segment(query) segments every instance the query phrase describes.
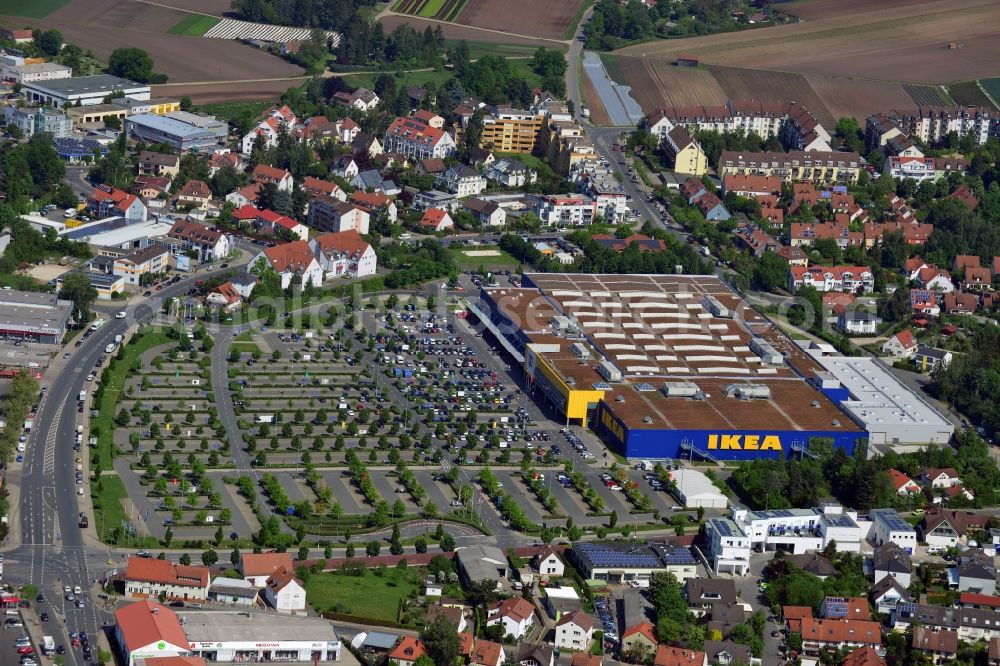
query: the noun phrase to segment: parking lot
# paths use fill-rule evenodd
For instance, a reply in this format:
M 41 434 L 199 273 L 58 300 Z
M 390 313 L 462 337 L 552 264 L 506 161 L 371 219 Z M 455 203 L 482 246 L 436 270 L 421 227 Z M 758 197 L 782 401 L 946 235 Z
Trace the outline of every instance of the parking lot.
M 617 465 L 594 434 L 580 428 L 567 428 L 525 394 L 519 367 L 512 367 L 462 316 L 457 299 L 428 312 L 425 300 L 412 296 L 404 302 L 384 295 L 378 305 L 346 323 L 325 309 L 237 335 L 228 352 L 225 378 L 255 482 L 269 506 L 313 534 L 325 536 L 373 526 L 372 516 L 400 518 L 456 515 L 465 521 L 483 519 L 485 509 L 497 520 L 507 517 L 500 497 L 490 498 L 478 481 L 479 471 L 487 467 L 534 527 L 572 524 L 585 529 L 625 530 L 631 525 L 658 525 L 678 508 L 664 490 L 650 487 L 642 472 Z M 237 467 L 228 435 L 217 417 L 216 396 L 212 392 L 211 359 L 189 328 L 183 339 L 149 350 L 124 385 L 114 442 L 123 453 L 115 464 L 149 533 L 161 538 L 169 526 L 177 539 L 210 538 L 222 524 L 225 532 L 246 536 L 260 528 L 242 480 L 251 470 Z

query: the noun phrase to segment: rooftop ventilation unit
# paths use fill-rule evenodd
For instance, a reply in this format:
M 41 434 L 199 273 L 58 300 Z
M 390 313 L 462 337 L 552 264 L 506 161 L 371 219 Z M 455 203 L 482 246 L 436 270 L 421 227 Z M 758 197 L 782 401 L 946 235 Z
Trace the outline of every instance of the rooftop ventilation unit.
M 755 353 L 766 363 L 770 365 L 782 365 L 784 362 L 784 357 L 768 342 L 760 338 L 755 337 L 750 340 L 748 347 Z
M 731 310 L 721 303 L 716 297 L 709 294 L 703 300 L 703 304 L 714 316 L 722 318 L 731 318 L 732 314 Z
M 770 388 L 762 385 L 746 384 L 731 384 L 726 387 L 725 392 L 728 397 L 736 397 L 742 400 L 770 399 L 771 395 Z
M 677 397 L 686 398 L 703 399 L 704 395 L 699 386 L 693 382 L 669 382 L 663 384 L 662 391 L 666 397 Z
M 606 359 L 604 359 L 598 364 L 597 369 L 598 373 L 607 380 L 611 382 L 618 382 L 622 380 L 622 373 L 616 366 Z
M 570 325 L 570 321 L 568 317 L 560 315 L 558 315 L 551 318 L 550 323 L 553 329 L 560 331 L 568 329 Z
M 571 350 L 578 358 L 585 359 L 590 357 L 590 353 L 587 347 L 583 343 L 576 342 L 571 345 Z
M 653 421 L 652 417 L 648 416 L 644 416 L 646 417 L 643 417 L 643 422 L 647 424 L 651 424 Z

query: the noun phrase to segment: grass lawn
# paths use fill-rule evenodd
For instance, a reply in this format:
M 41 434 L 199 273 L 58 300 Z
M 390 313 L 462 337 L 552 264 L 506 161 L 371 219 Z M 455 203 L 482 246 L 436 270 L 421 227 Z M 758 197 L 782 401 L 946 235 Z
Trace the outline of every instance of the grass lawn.
M 364 576 L 358 577 L 337 573 L 324 573 L 311 575 L 305 585 L 307 595 L 312 606 L 319 612 L 335 612 L 360 617 L 397 623 L 400 602 L 408 597 L 410 593 L 418 588 L 420 579 L 419 570 L 411 569 L 397 578 L 395 570 L 389 569 L 384 577 L 379 577 L 371 570 L 366 570 Z
M 235 342 L 231 344 L 230 349 L 238 351 L 242 353 L 246 353 L 261 352 L 260 348 L 254 342 Z
M 43 18 L 64 5 L 67 4 L 68 0 L 0 0 L 0 14 L 14 16 L 36 18 Z
M 552 168 L 547 162 L 532 154 L 496 152 L 494 156 L 498 159 L 502 157 L 512 157 L 523 163 L 528 168 L 536 172 L 540 178 L 554 177 L 555 173 Z
M 115 427 L 114 419 L 117 413 L 116 407 L 127 375 L 134 362 L 146 351 L 154 347 L 170 342 L 166 334 L 158 329 L 141 335 L 125 347 L 124 359 L 113 359 L 102 381 L 103 390 L 100 403 L 97 407 L 100 414 L 91 421 L 91 432 L 97 431 L 97 448 L 91 455 L 99 458 L 102 469 L 111 469 L 113 459 L 113 434 Z M 111 528 L 119 526 L 125 517 L 122 501 L 127 498 L 127 492 L 119 477 L 113 475 L 101 476 L 101 490 L 97 490 L 95 481 L 91 489 L 95 504 L 95 522 L 99 531 L 99 538 L 105 541 Z
M 466 40 L 466 43 L 469 49 L 470 58 L 475 59 L 487 55 L 498 55 L 510 57 L 528 57 L 533 56 L 538 47 L 534 46 L 509 44 L 501 44 L 489 42 L 471 41 Z M 559 50 L 565 52 L 566 48 L 555 44 L 545 46 L 546 49 L 553 50 Z M 456 45 L 459 40 L 445 40 L 446 47 L 450 47 Z
M 172 34 L 177 34 L 189 36 L 201 36 L 217 24 L 221 19 L 217 17 L 197 14 L 190 14 L 172 27 L 168 32 Z
M 446 70 L 439 71 L 423 71 L 403 72 L 403 77 L 396 77 L 393 72 L 387 72 L 394 76 L 398 88 L 414 85 L 421 86 L 432 83 L 438 87 L 454 75 L 454 73 Z M 345 83 L 354 88 L 359 87 L 374 88 L 375 81 L 380 74 L 375 73 L 371 74 L 364 74 L 350 75 L 343 77 Z
M 491 271 L 500 268 L 514 269 L 520 262 L 512 256 L 501 250 L 495 245 L 476 245 L 474 246 L 463 246 L 450 249 L 455 262 L 461 266 L 474 269 L 481 265 L 486 269 Z M 490 256 L 477 256 L 465 254 L 470 251 L 495 251 L 501 254 Z

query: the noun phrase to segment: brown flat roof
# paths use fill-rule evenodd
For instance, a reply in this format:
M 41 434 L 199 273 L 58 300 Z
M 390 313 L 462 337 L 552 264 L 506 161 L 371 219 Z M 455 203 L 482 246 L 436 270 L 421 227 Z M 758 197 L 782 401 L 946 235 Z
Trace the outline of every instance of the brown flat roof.
M 487 289 L 504 313 L 522 328 L 533 343 L 559 347 L 540 356 L 576 389 L 590 390 L 595 383 L 607 381 L 596 370 L 603 357 L 612 360 L 624 375 L 624 382 L 615 382 L 604 398 L 608 407 L 626 426 L 640 429 L 861 431 L 851 420 L 806 380 L 818 368 L 810 358 L 715 276 L 552 274 L 525 274 L 522 289 Z M 706 397 L 700 400 L 665 396 L 660 389 L 665 382 L 694 382 Z M 749 384 L 769 387 L 771 398 L 746 400 L 725 396 L 730 384 Z M 754 337 L 766 341 L 787 360 L 785 365 L 767 366 L 748 346 Z M 552 317 L 564 315 L 580 330 L 574 334 L 558 333 L 551 326 Z M 708 308 L 708 295 L 730 310 L 732 317 L 714 316 Z M 583 342 L 593 353 L 583 360 L 570 349 L 573 342 Z M 656 390 L 639 390 L 634 386 L 646 383 Z

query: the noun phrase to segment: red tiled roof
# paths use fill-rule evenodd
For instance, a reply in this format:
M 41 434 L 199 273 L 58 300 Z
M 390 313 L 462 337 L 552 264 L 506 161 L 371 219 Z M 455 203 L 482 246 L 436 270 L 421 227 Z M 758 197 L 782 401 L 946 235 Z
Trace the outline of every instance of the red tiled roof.
M 340 189 L 336 183 L 317 178 L 306 176 L 302 182 L 302 188 L 307 191 L 319 193 L 326 195 L 331 195 Z
M 479 640 L 475 642 L 470 657 L 471 664 L 478 664 L 484 666 L 498 666 L 503 649 L 501 644 L 486 640 Z
M 388 655 L 389 661 L 415 661 L 426 653 L 424 645 L 420 639 L 410 636 L 403 636 L 393 650 Z
M 434 228 L 438 227 L 448 214 L 446 211 L 434 208 L 429 208 L 424 214 L 421 220 L 421 225 Z
M 211 293 L 217 293 L 224 297 L 227 303 L 237 303 L 241 298 L 240 294 L 232 283 L 227 281 L 213 289 Z
M 584 630 L 588 631 L 593 628 L 594 624 L 593 618 L 582 610 L 576 610 L 562 615 L 556 624 L 557 627 L 572 623 Z
M 492 605 L 491 610 L 496 611 L 500 617 L 508 617 L 513 619 L 518 622 L 530 617 L 534 612 L 534 606 L 524 598 L 519 596 L 505 599 Z
M 281 569 L 293 570 L 293 561 L 290 553 L 281 553 L 273 552 L 256 554 L 248 553 L 242 555 L 242 569 L 244 576 L 269 576 Z
M 175 612 L 160 604 L 146 600 L 118 608 L 115 612 L 115 618 L 127 648 L 131 651 L 139 649 L 161 641 L 180 647 L 188 648 L 189 643 Z
M 182 196 L 194 198 L 211 198 L 211 191 L 208 185 L 202 181 L 198 180 L 189 180 L 182 188 L 178 194 L 178 196 Z
M 460 655 L 464 656 L 468 656 L 471 654 L 475 640 L 474 635 L 470 632 L 466 631 L 464 632 L 459 632 L 458 635 L 460 643 Z
M 864 646 L 855 650 L 846 656 L 842 666 L 885 666 L 885 662 L 883 658 L 879 656 L 875 649 L 869 646 Z
M 652 644 L 657 645 L 658 641 L 655 635 L 655 630 L 652 624 L 647 621 L 628 628 L 622 633 L 621 639 L 623 641 L 635 634 L 640 634 L 646 637 Z
M 288 243 L 267 248 L 263 252 L 276 272 L 281 273 L 288 271 L 296 272 L 304 270 L 314 261 L 313 253 L 306 241 L 299 240 Z
M 602 659 L 600 655 L 593 655 L 583 652 L 574 652 L 569 666 L 602 666 Z
M 983 606 L 995 608 L 1000 608 L 1000 596 L 982 594 L 967 592 L 961 592 L 959 596 L 959 603 L 962 605 Z
M 664 645 L 660 645 L 657 650 L 654 661 L 654 666 L 699 666 L 705 663 L 705 653 L 697 651 Z
M 432 127 L 419 119 L 411 117 L 397 117 L 387 130 L 386 135 L 399 137 L 403 140 L 420 143 L 432 146 L 436 145 L 446 134 L 445 130 Z
M 896 469 L 892 469 L 889 471 L 894 488 L 897 492 L 905 486 L 914 483 L 910 477 Z
M 232 212 L 232 219 L 244 221 L 257 219 L 260 215 L 262 211 L 250 204 L 246 204 Z
M 209 571 L 207 567 L 177 565 L 169 561 L 151 558 L 129 557 L 126 572 L 126 580 L 130 580 L 168 585 L 184 586 L 206 588 L 209 581 Z
M 266 165 L 259 164 L 254 169 L 252 174 L 255 179 L 269 181 L 279 181 L 290 175 L 288 171 Z
M 801 633 L 803 640 L 834 644 L 852 643 L 881 644 L 882 640 L 881 627 L 878 622 L 867 620 L 817 619 L 809 617 L 801 620 Z
M 329 233 L 317 236 L 312 240 L 316 242 L 319 249 L 326 255 L 338 254 L 342 253 L 351 256 L 355 256 L 359 257 L 370 247 L 368 243 L 363 240 L 357 230 L 353 229 L 349 231 Z
M 204 244 L 215 245 L 224 234 L 217 230 L 196 222 L 183 220 L 177 220 L 168 233 L 168 237 Z

